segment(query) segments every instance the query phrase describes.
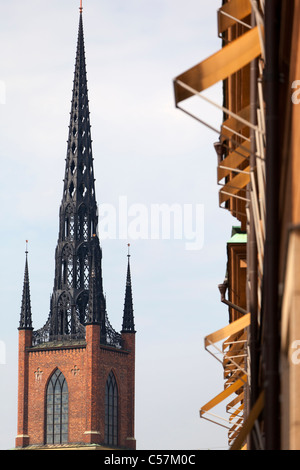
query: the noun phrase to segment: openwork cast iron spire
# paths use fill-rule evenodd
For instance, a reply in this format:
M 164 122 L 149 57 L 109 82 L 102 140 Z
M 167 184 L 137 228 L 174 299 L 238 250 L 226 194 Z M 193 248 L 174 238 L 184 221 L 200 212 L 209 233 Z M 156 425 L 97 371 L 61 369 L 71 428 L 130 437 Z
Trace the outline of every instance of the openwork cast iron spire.
M 125 297 L 124 306 L 123 319 L 122 332 L 126 333 L 130 332 L 131 333 L 135 333 L 134 316 L 133 310 L 132 291 L 131 279 L 130 266 L 130 255 L 128 250 L 128 260 L 127 273 L 126 284 Z
M 79 325 L 84 325 L 87 319 L 88 312 L 89 290 L 92 238 L 97 232 L 97 205 L 95 196 L 92 148 L 85 56 L 82 11 L 80 11 L 79 25 L 72 100 L 63 194 L 60 210 L 60 221 L 59 236 L 55 258 L 55 278 L 51 309 L 52 321 L 51 327 L 53 335 L 78 335 L 80 329 Z M 97 283 L 103 302 L 101 268 L 101 251 L 99 246 L 98 262 L 100 266 L 99 277 Z
M 32 316 L 31 312 L 30 289 L 29 281 L 28 258 L 28 252 L 26 247 L 26 255 L 25 268 L 22 299 L 21 310 L 19 328 L 22 329 L 32 329 Z
M 107 319 L 105 298 L 103 293 L 101 259 L 102 253 L 97 233 L 98 216 L 95 194 L 91 132 L 87 80 L 82 13 L 82 4 L 80 12 L 76 58 L 71 109 L 68 141 L 63 194 L 60 210 L 59 236 L 55 254 L 55 272 L 54 287 L 50 305 L 50 313 L 46 326 L 34 333 L 34 340 L 35 344 L 62 338 L 75 339 L 81 339 L 85 337 L 85 324 L 101 324 L 101 342 L 120 347 L 120 335 L 113 330 Z

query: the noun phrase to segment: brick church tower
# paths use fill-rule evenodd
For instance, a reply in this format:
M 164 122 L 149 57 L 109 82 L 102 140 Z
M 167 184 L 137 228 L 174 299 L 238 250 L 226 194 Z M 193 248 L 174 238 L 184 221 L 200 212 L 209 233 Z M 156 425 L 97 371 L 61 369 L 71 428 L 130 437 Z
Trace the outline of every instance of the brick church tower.
M 82 10 L 81 4 L 74 80 L 63 193 L 59 218 L 59 233 L 55 256 L 55 275 L 48 319 L 42 329 L 34 330 L 32 324 L 27 249 L 19 331 L 18 420 L 16 448 L 34 446 L 47 449 L 51 446 L 58 446 L 90 448 L 120 448 L 135 449 L 134 426 L 135 379 L 135 331 L 133 311 L 129 252 L 128 260 L 122 330 L 119 334 L 111 327 L 106 310 L 106 301 L 103 290 L 101 261 L 102 253 L 97 232 L 98 219 L 95 192 L 84 42 Z

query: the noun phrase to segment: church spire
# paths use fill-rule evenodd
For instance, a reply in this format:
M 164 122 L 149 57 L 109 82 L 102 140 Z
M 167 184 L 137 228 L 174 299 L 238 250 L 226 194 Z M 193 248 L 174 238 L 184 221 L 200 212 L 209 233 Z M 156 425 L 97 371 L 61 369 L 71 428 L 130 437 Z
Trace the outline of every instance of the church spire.
M 60 222 L 59 235 L 55 258 L 56 267 L 51 309 L 51 319 L 52 330 L 51 335 L 77 335 L 81 325 L 86 323 L 89 312 L 88 304 L 89 298 L 89 284 L 92 236 L 97 233 L 98 216 L 95 192 L 90 119 L 85 54 L 82 12 L 82 5 L 81 3 L 79 22 L 76 57 L 68 140 L 63 195 L 60 210 Z M 101 271 L 101 250 L 99 246 L 99 255 L 97 259 L 100 265 L 99 296 L 103 299 Z
M 63 203 L 67 204 L 78 205 L 84 203 L 94 207 L 96 203 L 95 199 L 94 176 L 90 119 L 87 80 L 83 25 L 82 12 L 80 12 L 77 46 L 74 77 L 68 141 L 63 198 Z
M 134 316 L 133 310 L 132 291 L 131 279 L 130 264 L 130 252 L 129 250 L 130 244 L 128 244 L 128 253 L 127 258 L 128 256 L 127 274 L 126 283 L 125 296 L 124 307 L 123 318 L 122 333 L 135 333 Z
M 54 286 L 51 299 L 49 320 L 42 329 L 34 333 L 34 340 L 36 344 L 48 338 L 48 342 L 64 336 L 75 340 L 85 338 L 85 324 L 100 324 L 101 338 L 101 343 L 119 344 L 119 334 L 114 331 L 108 321 L 103 291 L 102 272 L 102 252 L 98 236 L 98 212 L 95 191 L 91 133 L 86 66 L 83 24 L 82 2 L 80 2 L 80 8 L 76 55 L 69 128 L 63 192 L 59 216 L 59 232 L 55 255 L 55 267 Z
M 24 277 L 23 290 L 20 319 L 19 329 L 32 329 L 32 316 L 31 312 L 30 289 L 29 281 L 28 258 L 28 241 L 26 241 L 26 251 L 25 270 Z

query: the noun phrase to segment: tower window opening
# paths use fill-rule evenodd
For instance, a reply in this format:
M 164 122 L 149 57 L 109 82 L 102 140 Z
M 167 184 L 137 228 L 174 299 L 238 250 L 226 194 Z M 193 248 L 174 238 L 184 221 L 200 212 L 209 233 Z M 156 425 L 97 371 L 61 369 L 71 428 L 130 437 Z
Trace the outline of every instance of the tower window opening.
M 70 288 L 74 287 L 73 286 L 73 256 L 71 248 L 69 245 L 66 245 L 63 251 L 62 256 L 62 281 L 64 286 Z
M 69 192 L 71 199 L 75 193 L 75 188 L 73 183 L 72 181 L 69 187 Z
M 79 289 L 85 288 L 84 289 L 88 290 L 89 286 L 89 264 L 88 249 L 86 245 L 82 245 L 79 249 L 77 254 L 76 271 L 76 288 Z
M 108 378 L 106 383 L 105 394 L 105 444 L 117 446 L 118 444 L 118 390 L 116 380 L 114 375 L 112 371 L 111 371 Z
M 71 305 L 70 300 L 68 295 L 67 295 L 65 291 L 60 297 L 58 301 L 58 335 L 61 336 L 68 335 L 73 333 L 74 327 L 71 316 Z
M 65 212 L 64 234 L 64 239 L 66 240 L 73 241 L 75 237 L 75 220 L 73 210 L 71 206 L 68 206 Z
M 84 287 L 86 289 L 90 288 L 89 287 L 89 264 L 88 257 L 87 255 L 84 259 L 83 273 Z
M 71 214 L 69 218 L 69 240 L 72 241 L 74 240 L 75 231 L 75 227 L 74 214 Z
M 84 215 L 83 224 L 83 238 L 86 242 L 88 240 L 89 236 L 89 227 L 87 214 Z
M 61 371 L 57 369 L 52 375 L 48 384 L 46 398 L 46 444 L 63 444 L 68 442 L 68 405 L 69 397 L 67 383 L 64 376 Z
M 74 174 L 76 167 L 74 160 L 73 159 L 70 167 L 71 171 L 72 176 Z

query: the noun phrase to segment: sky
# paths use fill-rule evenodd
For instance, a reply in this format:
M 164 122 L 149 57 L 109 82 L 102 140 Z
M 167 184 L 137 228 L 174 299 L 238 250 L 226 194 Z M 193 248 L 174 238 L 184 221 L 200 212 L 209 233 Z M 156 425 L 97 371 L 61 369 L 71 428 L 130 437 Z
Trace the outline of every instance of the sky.
M 217 11 L 221 0 L 83 0 L 83 14 L 97 200 L 101 217 L 110 210 L 116 220 L 116 230 L 108 236 L 104 226 L 101 241 L 103 257 L 103 280 L 110 322 L 117 331 L 121 330 L 127 263 L 127 243 L 131 245 L 131 268 L 136 334 L 136 429 L 137 449 L 163 450 L 227 449 L 227 430 L 199 417 L 199 408 L 223 390 L 222 367 L 204 348 L 204 336 L 228 324 L 228 309 L 221 303 L 217 285 L 223 281 L 226 268 L 226 244 L 237 221 L 218 206 L 217 160 L 213 144 L 219 138 L 216 134 L 175 107 L 173 81 L 175 77 L 220 49 L 221 42 L 217 35 Z M 13 448 L 17 429 L 17 387 L 18 329 L 24 272 L 26 240 L 28 240 L 31 300 L 34 328 L 42 328 L 48 316 L 50 295 L 53 289 L 55 248 L 57 243 L 59 207 L 62 194 L 79 16 L 79 0 L 53 0 L 49 2 L 39 0 L 0 0 L 0 162 L 1 233 L 0 254 L 0 378 L 0 449 Z M 219 129 L 222 117 L 220 112 L 198 100 L 197 105 L 201 116 Z M 168 211 L 159 223 L 152 212 L 162 205 L 166 209 L 177 207 L 177 217 L 168 234 L 163 229 L 163 222 L 168 222 Z M 208 92 L 222 104 L 221 85 Z

